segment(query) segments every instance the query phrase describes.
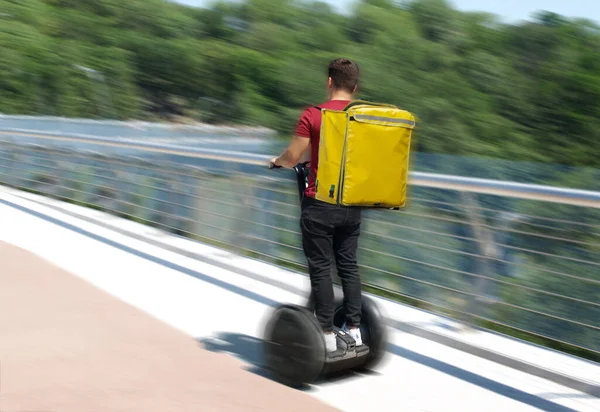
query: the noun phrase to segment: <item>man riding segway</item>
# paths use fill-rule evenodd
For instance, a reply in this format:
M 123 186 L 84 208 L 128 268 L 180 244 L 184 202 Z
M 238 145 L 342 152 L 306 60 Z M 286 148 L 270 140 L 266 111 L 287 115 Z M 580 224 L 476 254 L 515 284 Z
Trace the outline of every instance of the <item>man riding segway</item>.
M 307 259 L 311 286 L 311 295 L 308 306 L 283 304 L 276 308 L 265 329 L 265 347 L 266 363 L 280 380 L 296 384 L 313 380 L 319 375 L 357 368 L 369 369 L 380 362 L 385 352 L 387 340 L 383 316 L 374 301 L 362 295 L 357 259 L 358 240 L 360 235 L 363 208 L 398 209 L 405 206 L 411 134 L 416 121 L 412 114 L 393 105 L 354 100 L 359 74 L 358 64 L 346 59 L 336 59 L 330 63 L 328 70 L 328 100 L 320 105 L 306 109 L 300 117 L 293 140 L 282 154 L 270 160 L 270 167 L 294 167 L 301 178 L 299 161 L 309 152 L 308 183 L 305 190 L 299 178 L 299 189 L 303 190 L 300 221 L 303 249 Z M 342 284 L 343 302 L 335 298 L 331 271 L 334 260 Z
M 343 110 L 353 99 L 358 85 L 359 69 L 356 63 L 344 58 L 331 61 L 328 70 L 328 101 L 319 106 L 306 109 L 301 115 L 296 130 L 296 135 L 286 150 L 279 157 L 273 158 L 271 162 L 274 166 L 292 167 L 299 163 L 303 155 L 310 149 L 310 159 L 308 185 L 302 201 L 300 222 L 303 249 L 307 259 L 316 316 L 324 331 L 327 351 L 331 352 L 337 350 L 336 337 L 332 332 L 334 312 L 334 294 L 331 273 L 331 265 L 334 260 L 341 280 L 346 306 L 346 322 L 344 328 L 355 340 L 358 347 L 362 344 L 359 326 L 361 319 L 361 284 L 356 256 L 361 223 L 361 208 L 340 206 L 319 201 L 315 199 L 319 159 L 319 149 L 322 117 L 321 109 Z

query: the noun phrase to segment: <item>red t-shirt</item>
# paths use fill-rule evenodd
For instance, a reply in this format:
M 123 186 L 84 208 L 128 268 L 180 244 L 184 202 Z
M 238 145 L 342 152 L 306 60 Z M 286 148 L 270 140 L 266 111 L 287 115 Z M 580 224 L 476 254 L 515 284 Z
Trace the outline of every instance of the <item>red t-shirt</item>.
M 311 147 L 311 154 L 309 167 L 310 171 L 308 181 L 308 185 L 304 195 L 315 198 L 316 188 L 316 179 L 319 159 L 318 158 L 321 123 L 322 116 L 320 110 L 315 107 L 312 107 L 305 110 L 302 114 L 299 120 L 296 131 L 297 136 L 305 137 L 310 139 Z M 351 102 L 346 100 L 331 100 L 318 106 L 323 109 L 342 110 Z

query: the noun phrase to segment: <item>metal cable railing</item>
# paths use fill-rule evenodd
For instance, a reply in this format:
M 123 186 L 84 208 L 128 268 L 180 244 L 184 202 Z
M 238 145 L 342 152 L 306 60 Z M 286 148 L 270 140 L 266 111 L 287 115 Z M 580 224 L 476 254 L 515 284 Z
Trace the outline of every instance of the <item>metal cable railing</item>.
M 600 208 L 600 192 L 570 189 L 531 184 L 516 183 L 494 180 L 463 177 L 439 174 L 411 172 L 409 178 L 411 185 L 430 188 L 499 196 L 550 202 L 595 208 Z M 263 167 L 270 157 L 263 155 L 227 150 L 189 147 L 164 144 L 146 143 L 138 141 L 92 136 L 63 135 L 44 133 L 39 132 L 35 133 L 10 130 L 0 130 L 0 135 L 16 137 L 26 137 L 32 139 L 41 139 L 45 141 L 58 141 L 67 142 L 141 151 L 164 155 L 169 155 L 208 160 L 228 162 L 235 164 L 259 166 Z
M 466 255 L 475 258 L 485 258 L 485 256 L 476 253 L 472 253 L 445 248 L 420 242 L 415 242 L 410 240 L 397 238 L 371 232 L 372 231 L 364 231 L 365 234 L 370 235 L 395 242 L 411 244 L 426 248 L 435 249 L 452 253 Z M 392 225 L 396 227 L 403 227 L 410 230 L 433 234 L 437 236 L 442 236 L 458 238 L 471 241 L 477 241 L 472 237 L 461 237 L 454 235 L 441 233 L 433 231 L 427 231 L 412 227 L 386 222 L 387 225 Z M 187 193 L 171 190 L 167 188 L 148 185 L 141 183 L 136 183 L 138 187 L 166 192 L 173 194 L 190 196 L 198 199 L 201 196 L 191 193 Z M 59 167 L 42 164 L 38 161 L 43 160 L 49 161 L 49 159 L 33 156 L 27 156 L 33 162 L 22 161 L 23 164 L 59 171 Z M 112 187 L 100 184 L 86 182 L 63 176 L 63 180 L 84 184 L 101 189 L 112 190 Z M 194 210 L 193 207 L 143 195 L 137 194 L 140 197 L 149 199 L 156 202 L 169 203 L 174 206 L 180 208 Z M 548 255 L 543 252 L 532 250 L 528 250 L 494 242 L 489 242 L 493 245 L 535 254 Z M 112 177 L 104 176 L 92 173 L 82 172 L 80 174 L 89 177 L 117 182 L 121 181 L 116 177 Z M 275 204 L 291 206 L 287 203 L 263 199 L 259 197 L 248 195 L 244 197 L 254 200 L 277 203 Z M 225 191 L 211 188 L 200 184 L 195 186 L 203 190 L 215 192 L 223 194 L 229 194 Z M 291 219 L 297 219 L 294 215 L 280 213 L 268 210 L 263 212 Z M 269 227 L 275 230 L 281 230 L 300 235 L 298 230 L 288 230 L 263 224 L 262 226 Z M 194 209 L 200 212 L 205 212 L 216 216 L 227 217 L 218 213 L 210 211 L 206 209 Z M 215 203 L 230 206 L 235 206 L 234 204 L 218 200 L 214 200 Z M 154 179 L 169 185 L 173 180 L 156 178 Z M 54 175 L 42 172 L 37 172 L 38 176 L 43 176 L 54 177 Z M 572 259 L 584 263 L 594 265 L 599 265 L 595 262 Z M 562 240 L 562 238 L 540 235 L 538 236 L 556 240 Z M 595 245 L 592 243 L 575 241 L 575 239 L 570 242 L 588 245 Z M 488 225 L 481 226 L 492 229 L 507 230 L 505 229 Z M 505 260 L 491 258 L 506 264 L 515 264 Z M 182 176 L 191 177 L 192 175 L 181 173 L 179 174 L 171 172 L 177 176 Z M 191 183 L 182 182 L 178 185 L 187 186 L 192 186 Z M 579 277 L 575 278 L 592 282 L 598 282 L 593 280 Z M 113 165 L 116 163 L 107 158 L 106 162 Z M 516 231 L 511 231 L 523 234 L 530 234 L 530 232 Z M 137 176 L 144 176 L 144 175 L 133 172 L 127 172 Z M 236 220 L 251 224 L 256 223 L 238 219 Z M 261 186 L 248 185 L 251 187 L 262 189 Z M 554 257 L 570 260 L 570 259 L 559 256 Z M 376 222 L 372 220 L 364 219 L 368 222 Z M 249 205 L 250 209 L 258 207 Z M 0 160 L 9 160 L 6 158 L 0 158 Z M 412 215 L 421 216 L 418 213 Z M 460 223 L 465 223 L 461 219 Z M 145 169 L 150 170 L 147 166 Z
M 536 233 L 504 228 L 492 225 L 483 225 L 485 228 L 529 235 L 531 236 L 542 237 L 574 243 L 589 245 L 593 244 L 565 238 L 552 237 L 547 235 Z M 166 168 L 161 169 L 162 174 L 180 177 L 187 177 L 196 179 L 200 176 L 184 172 L 191 167 L 183 168 L 179 164 L 172 162 L 161 162 L 161 165 L 167 165 L 173 167 L 173 171 Z M 523 215 L 523 217 L 531 219 L 533 218 L 554 221 L 564 223 L 571 225 L 581 225 L 593 229 L 597 229 L 599 233 L 589 232 L 584 232 L 596 236 L 600 236 L 600 226 L 596 225 L 589 225 L 579 222 L 546 218 L 533 216 Z M 288 195 L 294 195 L 293 191 L 272 189 L 264 186 L 259 186 L 247 183 L 245 186 L 262 190 L 272 191 Z M 420 198 L 413 198 L 416 200 L 425 203 L 441 203 L 458 208 L 464 208 L 464 206 L 457 203 L 442 202 Z M 120 160 L 108 158 L 103 158 L 103 162 L 112 165 L 131 166 L 126 160 Z M 42 157 L 29 155 L 29 158 L 35 162 L 30 162 L 37 166 L 58 169 L 57 167 L 47 166 L 40 164 L 39 161 L 52 161 Z M 65 153 L 57 150 L 50 150 L 37 147 L 32 147 L 31 152 L 42 151 L 57 156 Z M 81 172 L 80 174 L 96 178 L 101 178 L 105 180 L 120 181 L 115 177 L 110 177 L 89 173 Z M 550 226 L 537 225 L 524 220 L 523 224 L 538 227 L 555 230 L 562 230 L 564 229 Z M 295 206 L 284 202 L 267 199 L 260 199 L 255 197 L 255 199 L 277 204 L 281 206 Z M 155 170 L 147 160 L 148 165 L 138 165 L 139 169 L 150 171 Z M 85 159 L 90 159 L 84 155 L 75 153 L 69 153 L 70 157 Z M 157 182 L 169 184 L 171 180 L 163 178 L 153 177 Z M 477 207 L 478 210 L 487 211 L 495 213 L 499 212 L 499 210 L 481 207 Z M 224 192 L 217 189 L 208 188 L 205 186 L 206 190 L 224 194 Z M 191 183 L 179 182 L 178 185 L 183 186 L 196 186 Z M 451 222 L 464 223 L 464 220 L 450 219 L 452 220 L 443 219 Z M 142 176 L 146 176 L 142 173 L 138 173 L 134 171 L 128 171 L 127 173 Z M 444 219 L 431 215 L 427 215 L 422 217 Z M 385 223 L 399 227 L 403 226 L 390 222 Z M 499 217 L 492 217 L 491 220 L 502 219 Z M 250 178 L 251 182 L 257 179 Z M 239 173 L 231 172 L 234 174 L 239 175 Z M 241 183 L 232 183 L 234 184 L 241 185 Z M 441 210 L 448 212 L 445 208 Z M 412 228 L 414 231 L 419 229 Z
M 520 233 L 528 234 L 537 236 L 544 237 L 544 235 L 527 232 L 520 231 Z M 563 240 L 568 241 L 570 241 L 574 243 L 578 243 L 582 244 L 585 242 L 579 242 L 574 240 L 564 239 L 563 237 Z M 497 229 L 497 227 L 489 225 L 485 225 L 485 227 L 492 229 Z M 104 179 L 115 180 L 116 180 L 116 178 L 104 177 Z M 277 202 L 278 204 L 282 205 L 285 203 L 281 202 Z M 265 200 L 268 202 L 274 202 L 276 201 L 269 200 Z M 189 183 L 181 183 L 181 185 L 186 185 Z M 216 189 L 208 189 L 210 190 L 217 191 Z M 452 221 L 459 222 L 461 221 L 453 220 Z M 162 179 L 160 180 L 167 181 L 166 179 Z M 500 229 L 503 230 L 507 230 L 511 231 L 508 229 Z M 267 189 L 268 191 L 268 188 L 260 188 L 263 189 Z M 165 171 L 165 173 L 170 173 L 167 171 Z M 519 232 L 517 231 L 511 230 L 514 232 Z M 192 175 L 188 175 L 188 176 L 193 177 Z M 571 222 L 574 224 L 577 222 Z M 37 158 L 41 160 L 43 159 L 39 158 Z M 545 236 L 549 238 L 551 237 L 547 236 Z M 45 167 L 49 167 L 51 166 L 47 166 Z M 94 174 L 90 174 L 88 175 L 92 175 Z M 182 175 L 181 172 L 180 175 Z
M 40 167 L 58 170 L 59 168 L 55 166 L 42 165 L 39 160 L 50 160 L 44 158 L 33 156 L 27 156 L 34 162 L 25 162 L 32 166 L 36 165 Z M 513 249 L 534 254 L 546 254 L 543 252 L 516 247 L 490 241 L 491 245 Z M 82 175 L 95 178 L 112 181 L 121 181 L 116 177 L 101 176 L 93 173 L 81 172 Z M 137 186 L 147 188 L 153 190 L 160 190 L 164 192 L 169 192 L 175 194 L 184 194 L 164 187 L 160 188 L 142 184 L 144 183 L 137 183 Z M 386 237 L 385 235 L 377 234 L 367 231 L 365 233 L 384 238 L 393 241 L 403 243 L 411 243 L 410 240 Z M 431 231 L 429 233 L 447 237 L 462 238 L 463 240 L 476 241 L 476 238 L 463 237 Z M 249 199 L 277 203 L 275 204 L 290 206 L 289 204 L 283 202 L 270 200 L 264 200 L 258 197 L 248 195 L 244 195 Z M 192 175 L 183 171 L 175 172 L 166 170 L 165 173 L 171 173 L 172 176 L 178 176 L 193 177 Z M 295 216 L 268 210 L 264 212 L 292 219 L 296 218 Z M 474 257 L 484 257 L 476 253 L 463 252 L 446 249 L 450 253 L 455 253 L 468 255 Z M 219 192 L 226 195 L 226 191 L 210 188 L 205 185 L 196 185 L 206 191 Z M 425 243 L 412 242 L 413 244 L 434 249 L 444 250 L 445 249 L 434 245 L 423 244 Z M 154 177 L 159 182 L 169 186 L 173 179 L 163 179 Z M 490 225 L 481 225 L 486 228 L 507 231 L 511 230 Z M 509 265 L 519 265 L 518 263 L 511 262 L 501 259 L 489 258 Z M 558 240 L 564 239 L 535 233 L 532 235 Z M 90 183 L 90 185 L 106 189 L 111 189 L 110 187 L 98 184 Z M 571 240 L 572 243 L 576 243 L 590 245 L 594 245 L 594 243 Z M 408 230 L 426 232 L 417 228 L 405 226 Z M 118 163 L 108 158 L 103 161 L 113 165 Z M 216 200 L 213 202 L 231 206 L 231 204 L 223 201 Z M 180 182 L 179 186 L 192 186 L 192 183 Z M 264 186 L 248 185 L 247 186 L 263 190 Z M 518 231 L 512 230 L 512 232 L 519 232 L 523 234 L 531 235 L 531 232 Z M 390 222 L 386 222 L 387 225 L 393 225 L 396 227 L 402 227 L 402 225 L 395 224 Z M 583 260 L 581 262 L 593 265 L 597 265 L 597 263 Z M 575 276 L 566 274 L 565 276 L 573 277 L 578 279 L 582 279 L 582 277 Z M 192 208 L 187 206 L 175 204 L 173 205 L 185 208 Z M 160 199 L 153 199 L 154 201 L 168 203 Z M 422 217 L 424 215 L 408 213 L 409 215 L 413 215 Z M 464 220 L 451 220 L 463 224 Z M 200 197 L 191 193 L 187 196 L 196 197 Z M 570 260 L 565 258 L 558 255 L 554 257 Z M 142 167 L 147 170 L 152 170 L 147 166 Z M 62 178 L 67 180 L 76 181 L 71 178 Z M 137 176 L 138 174 L 134 172 L 127 172 Z M 44 173 L 39 171 L 39 175 L 47 175 Z M 124 162 L 120 162 L 121 165 L 128 165 Z M 544 270 L 551 274 L 555 272 Z M 241 185 L 237 182 L 234 182 L 235 185 Z M 43 149 L 35 148 L 34 151 Z M 299 235 L 298 231 L 293 232 Z M 527 265 L 520 265 L 527 268 Z M 82 183 L 80 180 L 75 182 Z M 249 207 L 257 208 L 250 205 Z M 275 192 L 283 192 L 275 190 Z M 257 180 L 253 178 L 250 180 Z M 427 217 L 434 217 L 425 215 Z M 163 167 L 161 170 L 165 170 Z M 290 192 L 284 192 L 287 194 Z
M 365 286 L 385 294 L 478 321 L 500 325 L 600 354 L 600 277 L 599 273 L 600 228 L 593 219 L 600 216 L 600 194 L 559 188 L 495 182 L 479 196 L 510 199 L 510 211 L 519 219 L 507 220 L 504 209 L 464 203 L 457 193 L 477 194 L 484 180 L 424 174 L 413 174 L 411 204 L 401 212 L 366 211 L 360 248 L 360 265 Z M 102 147 L 114 149 L 125 146 L 131 154 L 95 152 L 55 147 L 55 141 L 86 140 L 79 137 L 42 136 L 28 133 L 28 139 L 36 139 L 44 145 L 26 145 L 0 139 L 0 183 L 100 209 L 200 241 L 209 242 L 274 263 L 302 270 L 306 268 L 299 241 L 297 193 L 291 189 L 293 175 L 265 171 L 261 155 L 238 155 L 230 151 L 193 149 L 191 157 L 175 146 L 149 145 L 131 142 L 111 144 L 110 138 L 99 139 Z M 587 210 L 587 216 L 565 219 L 561 214 L 541 216 L 520 210 L 531 202 Z M 471 219 L 473 212 L 482 216 L 477 224 Z
M 161 173 L 167 175 L 185 176 L 197 179 L 197 175 L 186 173 L 181 170 L 196 169 L 195 166 L 187 165 L 183 168 L 179 163 L 163 161 L 162 164 L 168 166 L 173 169 L 164 168 Z M 591 229 L 599 230 L 597 233 L 587 231 L 582 233 L 600 236 L 600 225 L 593 225 L 572 221 L 560 219 L 553 219 L 545 217 L 531 216 L 522 214 L 523 217 L 529 219 L 536 219 L 568 224 L 572 226 L 581 226 Z M 464 206 L 458 203 L 442 202 L 438 200 L 432 200 L 415 197 L 413 200 L 428 203 L 442 204 L 456 208 L 464 208 Z M 139 158 L 134 158 L 140 163 L 136 166 L 142 170 L 152 170 L 152 164 L 147 159 Z M 130 164 L 125 160 L 119 160 L 104 156 L 103 161 L 112 165 L 127 166 Z M 59 154 L 64 154 L 64 151 L 47 149 L 39 145 L 35 147 L 31 147 L 31 151 L 42 151 L 46 153 Z M 553 226 L 541 225 L 525 221 L 524 224 L 536 227 L 558 231 L 563 231 L 566 229 Z M 281 193 L 294 195 L 291 190 L 277 190 L 262 186 L 262 187 L 246 183 L 246 186 L 260 188 L 261 190 L 274 191 Z M 517 232 L 517 231 L 492 225 L 483 225 L 489 229 Z M 76 157 L 84 159 L 90 158 L 82 154 L 74 153 L 68 153 L 71 158 Z M 476 209 L 495 213 L 499 212 L 498 210 L 477 206 Z M 434 216 L 425 216 L 434 219 L 441 219 L 452 222 L 461 222 L 461 220 L 441 218 Z M 541 237 L 548 237 L 546 235 L 520 231 L 521 233 Z M 268 202 L 275 202 L 282 206 L 288 206 L 288 204 L 271 200 L 264 200 Z M 562 238 L 564 242 L 583 243 L 573 240 Z M 492 216 L 489 220 L 497 220 L 502 218 L 497 216 Z M 47 160 L 39 157 L 32 156 L 33 159 Z M 447 209 L 438 209 L 447 213 L 451 211 Z M 239 175 L 239 172 L 232 171 L 233 174 Z M 0 143 L 9 143 L 0 139 Z M 159 181 L 168 182 L 166 178 Z M 181 185 L 190 185 L 187 183 L 181 183 Z M 108 176 L 103 179 L 111 179 Z M 575 231 L 571 227 L 569 231 Z

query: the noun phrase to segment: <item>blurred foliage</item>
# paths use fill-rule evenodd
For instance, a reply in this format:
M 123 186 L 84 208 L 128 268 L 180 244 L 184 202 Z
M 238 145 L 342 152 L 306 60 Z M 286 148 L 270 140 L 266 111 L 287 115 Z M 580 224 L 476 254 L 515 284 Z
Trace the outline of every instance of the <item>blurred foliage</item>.
M 600 27 L 585 19 L 570 20 L 549 12 L 539 12 L 532 21 L 514 25 L 501 24 L 495 16 L 484 13 L 465 13 L 454 10 L 447 0 L 416 0 L 397 5 L 388 0 L 364 0 L 355 2 L 347 15 L 339 15 L 323 1 L 272 0 L 216 1 L 208 8 L 194 8 L 160 0 L 0 0 L 0 113 L 41 114 L 81 117 L 168 119 L 172 116 L 185 116 L 204 122 L 268 126 L 286 135 L 292 132 L 297 116 L 304 107 L 324 100 L 325 68 L 330 59 L 344 55 L 357 60 L 363 69 L 360 97 L 397 104 L 416 113 L 421 121 L 416 138 L 417 151 L 594 166 L 600 165 Z

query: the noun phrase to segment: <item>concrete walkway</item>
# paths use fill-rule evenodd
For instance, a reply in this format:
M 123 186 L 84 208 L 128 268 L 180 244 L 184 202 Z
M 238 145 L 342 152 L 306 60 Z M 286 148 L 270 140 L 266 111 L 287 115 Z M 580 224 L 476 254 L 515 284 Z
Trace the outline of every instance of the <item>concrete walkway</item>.
M 50 286 L 62 284 L 51 276 L 45 279 L 38 272 L 31 275 L 25 289 L 10 286 L 15 274 L 5 278 L 4 259 L 0 257 L 0 300 L 12 299 L 8 309 L 0 303 L 0 341 L 17 339 L 22 314 L 13 314 L 16 307 L 25 314 L 37 308 L 29 320 L 45 319 L 26 329 L 29 337 L 20 339 L 29 345 L 30 363 L 34 363 L 38 352 L 46 353 L 46 375 L 37 381 L 29 376 L 21 379 L 26 392 L 11 389 L 9 375 L 17 383 L 18 366 L 15 362 L 8 373 L 3 366 L 0 405 L 1 412 L 16 412 L 22 405 L 3 403 L 15 396 L 60 393 L 64 402 L 91 399 L 90 405 L 77 410 L 91 410 L 104 395 L 102 411 L 126 410 L 111 406 L 108 402 L 127 402 L 128 397 L 137 394 L 141 406 L 147 396 L 151 405 L 160 405 L 160 401 L 183 402 L 193 411 L 211 411 L 213 395 L 226 402 L 212 410 L 223 410 L 240 405 L 239 410 L 287 411 L 306 408 L 304 402 L 313 399 L 344 411 L 357 412 L 373 409 L 389 411 L 600 411 L 600 399 L 585 393 L 408 332 L 394 324 L 441 328 L 453 326 L 449 320 L 390 301 L 378 299 L 391 323 L 387 360 L 371 375 L 354 374 L 337 380 L 316 383 L 306 392 L 291 391 L 263 378 L 260 369 L 263 325 L 274 307 L 281 302 L 303 303 L 308 289 L 308 279 L 300 275 L 179 238 L 102 213 L 0 188 L 0 239 L 33 253 L 69 274 L 65 276 L 110 298 L 147 320 L 123 323 L 116 332 L 109 328 L 128 318 L 100 303 L 90 306 L 88 312 L 70 308 L 63 311 L 73 318 L 57 335 L 65 340 L 45 350 L 41 345 L 61 322 L 43 318 L 40 308 L 60 307 L 73 294 L 79 296 L 80 292 L 65 285 L 54 291 Z M 600 368 L 596 365 L 497 335 L 493 340 L 515 352 L 531 353 L 526 360 L 548 367 L 563 365 L 582 379 L 599 377 Z M 67 380 L 54 384 L 47 376 L 55 376 L 72 352 L 93 363 L 82 369 L 77 360 L 64 369 L 73 375 Z M 108 375 L 117 381 L 100 390 L 97 397 L 85 395 L 87 386 L 76 382 Z M 180 339 L 172 345 L 160 336 L 150 324 L 164 327 Z M 101 343 L 107 353 L 92 358 L 80 355 L 87 349 L 100 348 Z M 0 346 L 2 364 L 11 362 L 4 346 Z M 46 408 L 29 404 L 28 409 L 63 411 L 68 408 Z M 179 390 L 188 393 L 189 398 L 168 399 Z M 188 410 L 175 403 L 160 410 Z M 229 372 L 230 368 L 249 378 L 246 382 Z M 105 367 L 118 368 L 131 360 L 136 362 L 109 373 Z M 42 300 L 47 291 L 56 297 L 52 301 Z M 201 351 L 196 341 L 213 354 Z M 18 344 L 12 344 L 13 351 L 21 351 Z M 215 362 L 204 361 L 209 354 Z M 196 355 L 186 355 L 188 347 Z M 87 298 L 77 304 L 87 305 Z

